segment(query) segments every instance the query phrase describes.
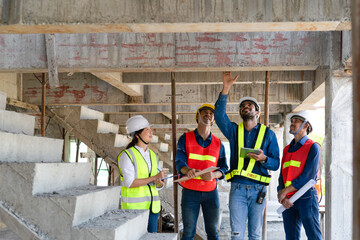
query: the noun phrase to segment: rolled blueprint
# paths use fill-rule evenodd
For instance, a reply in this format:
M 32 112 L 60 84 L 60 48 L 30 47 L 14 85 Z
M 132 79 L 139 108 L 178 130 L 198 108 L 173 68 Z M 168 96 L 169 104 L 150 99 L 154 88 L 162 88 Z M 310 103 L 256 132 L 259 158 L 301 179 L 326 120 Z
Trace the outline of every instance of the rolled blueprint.
M 313 186 L 315 185 L 316 181 L 313 179 L 311 179 L 301 188 L 289 199 L 291 203 L 293 203 L 298 199 L 307 191 Z M 284 206 L 282 205 L 277 209 L 277 213 L 280 214 L 285 210 L 286 210 Z

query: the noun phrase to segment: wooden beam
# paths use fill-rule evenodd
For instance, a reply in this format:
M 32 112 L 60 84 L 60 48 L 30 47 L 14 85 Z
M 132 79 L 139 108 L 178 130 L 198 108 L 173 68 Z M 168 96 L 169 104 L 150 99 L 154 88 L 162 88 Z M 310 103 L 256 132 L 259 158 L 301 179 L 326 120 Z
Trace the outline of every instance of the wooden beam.
M 48 103 L 47 106 L 79 106 L 83 105 L 90 106 L 169 106 L 172 104 L 170 103 L 82 103 L 84 104 L 78 103 Z M 299 101 L 284 101 L 280 102 L 276 101 L 269 102 L 270 105 L 297 105 L 302 103 Z M 177 106 L 182 105 L 201 105 L 204 103 L 198 102 L 187 102 L 185 103 L 181 102 L 177 102 Z M 230 102 L 226 104 L 229 105 L 237 105 L 240 103 L 238 102 Z M 264 102 L 259 102 L 259 104 L 264 104 Z
M 32 104 L 27 103 L 25 102 L 19 101 L 15 99 L 9 98 L 7 98 L 7 104 L 10 105 L 21 108 L 35 111 L 36 112 L 40 112 L 40 110 L 39 106 Z
M 60 83 L 59 85 L 58 69 L 56 57 L 56 50 L 55 35 L 53 34 L 45 34 L 46 50 L 47 54 L 48 74 L 49 81 L 49 85 L 51 88 L 58 87 L 59 87 Z
M 101 79 L 120 90 L 126 94 L 132 97 L 136 97 L 143 96 L 142 91 L 142 87 L 138 85 L 133 85 L 129 86 L 128 84 L 124 84 L 122 80 L 122 72 L 91 72 L 92 74 Z
M 105 24 L 41 24 L 37 25 L 29 24 L 24 25 L 20 24 L 0 25 L 0 34 L 35 34 L 58 33 L 117 33 L 121 32 L 150 33 L 170 33 L 177 32 L 181 33 L 192 32 L 272 32 L 299 31 L 330 31 L 351 30 L 351 23 L 348 21 L 343 22 L 337 21 L 320 21 L 316 22 L 261 22 L 251 23 L 247 22 L 239 23 L 228 23 L 224 22 L 214 23 L 143 23 Z

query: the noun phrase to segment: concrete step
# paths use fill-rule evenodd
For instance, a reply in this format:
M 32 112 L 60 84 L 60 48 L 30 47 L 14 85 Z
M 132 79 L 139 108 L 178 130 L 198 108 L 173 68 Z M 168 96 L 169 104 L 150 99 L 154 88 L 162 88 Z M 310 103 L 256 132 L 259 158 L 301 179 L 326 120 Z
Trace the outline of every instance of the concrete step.
M 155 240 L 153 239 L 160 240 L 177 240 L 178 234 L 174 233 L 147 233 L 140 238 L 142 240 Z
M 110 211 L 99 217 L 93 219 L 85 223 L 75 227 L 78 231 L 75 239 L 91 239 L 114 240 L 120 240 L 124 239 L 129 240 L 133 240 L 144 239 L 142 238 L 147 232 L 147 227 L 149 211 L 147 210 L 127 210 L 119 209 L 117 210 Z
M 93 119 L 104 120 L 104 113 L 94 110 L 84 106 L 81 106 L 80 113 L 80 118 L 81 120 L 88 119 Z
M 87 120 L 82 120 L 80 124 L 80 127 L 93 127 L 91 128 L 97 132 L 95 133 L 104 133 L 102 134 L 108 133 L 112 133 L 117 134 L 119 131 L 119 125 L 96 119 L 92 120 L 91 120 L 85 119 Z
M 35 118 L 36 117 L 25 114 L 19 113 L 12 111 L 0 110 L 0 131 L 15 133 L 20 134 L 30 135 L 30 136 L 34 135 Z
M 35 166 L 28 166 L 34 168 L 34 176 L 32 194 L 36 194 L 47 193 L 83 186 L 89 184 L 91 171 L 91 163 L 34 163 L 36 164 L 29 164 Z
M 99 134 L 99 140 L 102 142 L 108 142 L 113 147 L 118 148 L 125 147 L 130 141 L 130 140 L 127 136 L 119 134 L 108 133 L 106 134 Z
M 63 140 L 43 137 L 39 137 L 17 134 L 2 132 L 0 132 L 0 162 L 61 162 L 63 145 Z
M 12 240 L 29 239 L 35 239 L 33 240 L 42 239 L 47 239 L 35 226 L 31 226 L 29 225 L 20 217 L 11 212 L 12 211 L 5 206 L 7 205 L 0 201 L 0 220 L 4 222 L 6 224 L 6 228 L 0 228 L 0 239 Z
M 36 196 L 43 198 L 47 198 L 56 203 L 66 212 L 72 215 L 72 226 L 75 226 L 97 217 L 103 214 L 108 211 L 113 210 L 118 208 L 119 204 L 120 190 L 120 186 L 114 187 L 103 187 L 88 185 L 59 191 L 55 191 L 51 193 L 41 194 Z
M 6 101 L 7 103 L 6 97 L 7 97 L 6 93 L 2 92 L 0 92 L 0 108 L 1 110 L 5 110 L 6 106 Z

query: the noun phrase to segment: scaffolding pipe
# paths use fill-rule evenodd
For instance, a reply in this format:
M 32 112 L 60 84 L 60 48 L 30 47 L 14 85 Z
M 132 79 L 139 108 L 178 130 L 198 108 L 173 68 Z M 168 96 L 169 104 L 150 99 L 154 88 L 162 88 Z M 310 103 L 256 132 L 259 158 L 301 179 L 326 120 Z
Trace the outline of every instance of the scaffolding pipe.
M 270 71 L 266 71 L 265 88 L 265 92 L 264 111 L 264 123 L 268 128 L 269 126 L 269 97 L 270 79 Z M 264 204 L 266 204 L 265 206 L 263 218 L 262 235 L 262 240 L 266 240 L 267 238 L 267 217 L 266 219 L 267 211 L 267 202 Z
M 353 239 L 360 239 L 360 193 L 359 189 L 360 185 L 360 154 L 358 150 L 360 147 L 360 137 L 359 139 L 360 131 L 360 0 L 353 0 L 351 10 L 352 8 L 352 44 L 353 66 L 353 214 L 353 225 L 352 229 L 353 233 Z
M 98 157 L 100 157 L 96 154 L 94 162 L 95 162 L 94 165 L 95 165 L 94 168 L 94 183 L 95 187 L 97 184 L 98 169 L 97 171 L 98 164 Z
M 42 73 L 42 83 L 41 81 L 42 87 L 42 96 L 41 113 L 41 135 L 44 136 L 45 136 L 45 121 L 46 117 L 45 116 L 46 98 L 46 73 Z
M 76 139 L 76 146 L 77 144 L 76 153 L 76 158 L 75 162 L 78 163 L 79 153 L 80 140 L 78 139 Z
M 176 135 L 176 75 L 173 71 L 171 74 L 171 101 L 172 121 L 172 138 L 173 158 L 173 175 L 177 175 L 176 164 L 175 165 L 176 153 L 176 145 L 177 147 L 176 140 L 177 140 Z M 174 183 L 173 187 L 174 205 L 174 214 L 175 218 L 174 223 L 174 232 L 178 234 L 178 224 L 179 226 L 178 217 L 178 184 Z

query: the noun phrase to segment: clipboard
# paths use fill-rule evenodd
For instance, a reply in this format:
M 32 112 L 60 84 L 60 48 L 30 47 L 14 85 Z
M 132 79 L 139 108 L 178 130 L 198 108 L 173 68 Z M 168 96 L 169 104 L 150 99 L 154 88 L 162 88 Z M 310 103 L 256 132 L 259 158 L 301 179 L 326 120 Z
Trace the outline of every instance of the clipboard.
M 240 155 L 241 158 L 248 158 L 250 157 L 246 155 L 249 153 L 260 154 L 260 151 L 256 149 L 248 148 L 241 148 Z
M 219 169 L 219 167 L 210 167 L 208 168 L 207 168 L 201 171 L 195 173 L 195 177 L 197 177 L 205 173 L 211 172 L 215 170 Z M 172 181 L 175 182 L 182 182 L 190 179 L 192 179 L 186 176 L 184 177 L 183 177 L 179 179 Z

